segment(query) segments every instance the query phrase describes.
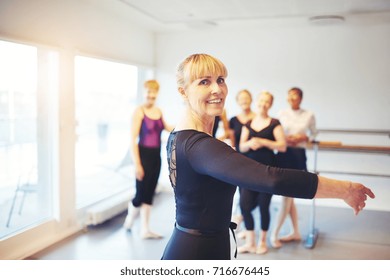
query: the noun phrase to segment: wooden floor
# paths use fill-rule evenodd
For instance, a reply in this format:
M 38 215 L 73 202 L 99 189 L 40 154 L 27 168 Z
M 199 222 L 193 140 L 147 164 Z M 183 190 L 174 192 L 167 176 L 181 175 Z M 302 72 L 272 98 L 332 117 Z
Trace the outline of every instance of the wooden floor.
M 270 249 L 266 255 L 247 254 L 239 254 L 237 259 L 286 260 L 294 259 L 301 260 L 390 260 L 390 212 L 366 210 L 354 217 L 352 210 L 342 208 L 316 207 L 316 227 L 319 232 L 317 243 L 313 249 L 306 249 L 303 242 L 297 242 L 286 244 L 280 249 Z M 164 249 L 174 226 L 174 200 L 172 194 L 163 192 L 156 195 L 151 221 L 152 229 L 165 237 L 160 240 L 144 240 L 139 237 L 139 223 L 135 224 L 132 232 L 127 232 L 122 226 L 127 213 L 123 213 L 100 225 L 88 227 L 86 232 L 82 232 L 29 257 L 28 259 L 53 260 L 157 260 L 161 258 Z M 310 206 L 304 205 L 298 205 L 300 229 L 304 239 L 309 231 Z M 271 220 L 273 221 L 279 206 L 279 202 L 271 202 Z M 238 240 L 239 246 L 244 240 Z M 287 231 L 287 225 L 282 231 Z M 233 251 L 235 245 L 232 240 Z

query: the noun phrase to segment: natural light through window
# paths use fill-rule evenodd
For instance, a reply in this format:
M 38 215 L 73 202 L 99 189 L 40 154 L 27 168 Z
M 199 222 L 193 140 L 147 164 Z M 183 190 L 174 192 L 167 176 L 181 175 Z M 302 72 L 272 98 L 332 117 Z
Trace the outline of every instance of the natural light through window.
M 0 239 L 39 223 L 52 216 L 52 194 L 53 186 L 50 180 L 52 163 L 50 160 L 53 153 L 50 144 L 51 135 L 52 105 L 48 100 L 48 96 L 53 97 L 58 87 L 58 58 L 57 54 L 48 50 L 39 51 L 36 47 L 15 43 L 0 41 Z
M 129 190 L 133 175 L 129 154 L 130 128 L 131 115 L 136 103 L 138 74 L 137 67 L 98 59 L 77 56 L 75 61 L 76 105 L 77 134 L 76 153 L 76 172 L 77 206 L 82 207 L 103 199 L 124 190 Z

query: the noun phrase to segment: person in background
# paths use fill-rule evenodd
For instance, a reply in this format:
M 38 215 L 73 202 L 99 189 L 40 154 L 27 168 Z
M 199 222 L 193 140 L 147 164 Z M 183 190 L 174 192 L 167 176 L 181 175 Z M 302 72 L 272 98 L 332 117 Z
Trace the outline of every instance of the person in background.
M 236 116 L 232 117 L 229 121 L 229 137 L 231 140 L 232 145 L 239 153 L 240 151 L 239 144 L 241 135 L 242 127 L 248 122 L 254 118 L 255 114 L 251 109 L 252 99 L 252 94 L 248 90 L 244 89 L 244 90 L 239 91 L 236 97 L 236 101 L 238 105 L 239 105 L 241 109 L 241 113 Z
M 161 148 L 161 134 L 164 129 L 170 132 L 173 128 L 168 125 L 164 120 L 161 109 L 156 106 L 156 102 L 159 92 L 159 83 L 155 80 L 149 80 L 144 83 L 145 97 L 145 102 L 135 109 L 132 121 L 130 150 L 135 167 L 136 187 L 136 191 L 135 196 L 129 204 L 128 214 L 123 225 L 127 230 L 131 230 L 135 220 L 140 214 L 141 220 L 141 237 L 145 239 L 151 239 L 162 238 L 162 236 L 150 230 L 149 223 L 153 199 L 160 174 L 161 164 L 161 158 L 160 154 Z
M 238 92 L 236 96 L 236 103 L 241 107 L 241 112 L 236 116 L 232 117 L 229 121 L 229 136 L 232 147 L 236 149 L 236 151 L 240 152 L 239 143 L 241 135 L 242 127 L 256 115 L 251 109 L 252 99 L 252 94 L 247 90 L 245 89 Z M 238 192 L 237 190 L 234 199 L 232 214 L 232 221 L 237 224 L 237 232 L 240 228 L 240 225 L 243 220 L 243 217 L 241 213 L 239 204 L 240 196 L 240 189 L 238 186 Z M 239 238 L 245 238 L 245 232 L 240 232 L 238 235 Z
M 240 151 L 250 158 L 256 161 L 269 166 L 276 166 L 276 157 L 274 151 L 284 152 L 286 149 L 286 142 L 282 126 L 278 120 L 270 117 L 268 113 L 273 104 L 273 95 L 266 91 L 260 94 L 257 100 L 257 104 L 258 110 L 254 118 L 243 127 L 240 142 Z M 246 228 L 246 241 L 244 245 L 238 248 L 238 253 L 249 253 L 264 254 L 268 252 L 267 239 L 267 234 L 270 224 L 271 215 L 269 209 L 272 197 L 271 193 L 258 192 L 248 189 L 243 188 L 240 193 L 240 205 Z M 252 212 L 258 205 L 260 209 L 260 226 L 261 230 L 257 247 L 255 239 L 256 237 L 254 220 Z
M 229 229 L 233 231 L 235 225 L 231 223 L 231 215 L 233 199 L 237 186 L 259 192 L 311 199 L 316 198 L 338 198 L 343 200 L 358 214 L 365 206 L 367 197 L 375 197 L 370 189 L 359 183 L 330 179 L 316 174 L 298 170 L 284 169 L 267 166 L 245 156 L 238 152 L 229 145 L 213 137 L 212 133 L 215 117 L 222 114 L 228 91 L 226 83 L 227 69 L 221 61 L 207 54 L 192 54 L 179 64 L 176 76 L 178 90 L 185 104 L 185 109 L 174 130 L 170 133 L 167 143 L 167 155 L 170 181 L 174 191 L 175 199 L 176 219 L 172 235 L 166 246 L 162 256 L 162 260 L 189 260 L 194 259 L 213 260 L 226 260 L 231 258 Z
M 288 147 L 286 152 L 279 152 L 277 155 L 277 167 L 301 170 L 307 171 L 306 160 L 306 153 L 305 146 L 307 142 L 314 139 L 316 135 L 316 123 L 314 114 L 310 111 L 301 108 L 301 104 L 303 97 L 303 93 L 301 89 L 297 87 L 293 87 L 288 92 L 287 100 L 290 106 L 289 108 L 280 111 L 278 116 L 284 130 Z M 277 218 L 276 225 L 271 238 L 271 243 L 274 248 L 280 248 L 283 242 L 297 241 L 301 240 L 301 236 L 298 224 L 298 214 L 296 206 L 292 197 L 283 197 L 280 209 Z M 290 216 L 292 224 L 292 229 L 290 234 L 279 238 L 279 233 L 287 216 Z
M 212 136 L 215 137 L 221 141 L 223 141 L 227 139 L 231 139 L 229 137 L 229 122 L 228 122 L 226 110 L 224 110 L 222 114 L 220 116 L 216 116 L 215 119 L 214 123 L 213 128 Z M 223 128 L 223 133 L 217 137 L 217 130 L 218 132 L 220 122 L 222 122 Z

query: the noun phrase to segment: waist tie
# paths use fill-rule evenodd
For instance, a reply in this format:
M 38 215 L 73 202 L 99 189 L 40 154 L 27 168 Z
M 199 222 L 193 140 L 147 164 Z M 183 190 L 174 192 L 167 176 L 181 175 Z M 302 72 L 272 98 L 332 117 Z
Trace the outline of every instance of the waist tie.
M 183 227 L 176 223 L 175 222 L 175 227 L 179 230 L 181 231 L 192 235 L 201 236 L 213 235 L 221 233 L 222 232 L 214 231 L 206 231 L 195 229 L 191 229 Z M 234 257 L 237 258 L 237 243 L 234 231 L 237 227 L 237 224 L 233 222 L 230 222 L 229 229 L 231 230 L 236 246 Z
M 235 243 L 236 247 L 234 257 L 237 258 L 237 244 L 236 237 L 234 231 L 237 227 L 237 224 L 233 222 L 230 222 L 230 223 L 229 227 L 231 231 L 234 238 Z

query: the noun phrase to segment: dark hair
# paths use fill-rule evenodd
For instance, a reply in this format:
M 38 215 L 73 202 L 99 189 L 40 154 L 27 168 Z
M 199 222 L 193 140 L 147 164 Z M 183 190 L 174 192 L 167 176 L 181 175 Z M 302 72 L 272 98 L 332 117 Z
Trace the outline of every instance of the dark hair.
M 294 91 L 299 95 L 302 100 L 303 97 L 303 92 L 300 88 L 296 87 L 293 87 L 287 92 Z

